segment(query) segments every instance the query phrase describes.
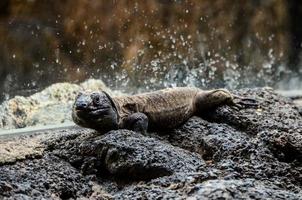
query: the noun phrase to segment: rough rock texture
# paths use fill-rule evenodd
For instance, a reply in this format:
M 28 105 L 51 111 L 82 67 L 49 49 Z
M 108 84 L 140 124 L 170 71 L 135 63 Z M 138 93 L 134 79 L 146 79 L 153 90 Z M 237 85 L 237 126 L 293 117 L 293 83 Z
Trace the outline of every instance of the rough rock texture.
M 293 193 L 281 189 L 273 185 L 253 179 L 227 180 L 216 179 L 214 180 L 204 180 L 202 183 L 190 182 L 184 185 L 174 185 L 172 184 L 168 187 L 163 187 L 152 185 L 139 185 L 134 187 L 130 187 L 126 190 L 122 192 L 117 193 L 115 197 L 117 199 L 141 199 L 142 197 L 145 199 L 198 199 L 256 199 L 301 199 L 299 195 L 291 194 Z M 190 175 L 187 176 L 191 178 Z
M 270 88 L 250 89 L 236 91 L 239 95 L 256 97 L 260 102 L 260 109 L 234 110 L 228 107 L 222 107 L 212 112 L 206 113 L 203 118 L 194 117 L 177 129 L 165 132 L 156 132 L 145 135 L 126 130 L 111 131 L 103 135 L 88 129 L 77 129 L 45 132 L 39 143 L 43 148 L 40 157 L 21 158 L 14 161 L 0 164 L 0 178 L 0 198 L 19 198 L 28 196 L 47 199 L 57 197 L 63 199 L 73 198 L 130 199 L 236 199 L 302 199 L 302 117 L 291 100 L 277 95 Z M 19 140 L 27 140 L 38 136 L 25 136 L 21 138 L 7 138 L 6 142 L 13 141 L 17 144 Z M 7 147 L 11 152 L 15 149 Z
M 37 158 L 42 156 L 45 147 L 41 142 L 41 137 L 39 136 L 35 136 L 37 137 L 27 138 L 21 137 L 17 140 L 6 139 L 0 138 L 0 147 L 1 145 L 0 152 L 0 165 L 3 164 L 14 163 L 19 160 L 22 160 L 32 158 Z
M 28 126 L 41 125 L 60 124 L 58 123 L 68 122 L 72 121 L 71 116 L 71 108 L 75 98 L 79 91 L 84 90 L 90 90 L 94 91 L 103 90 L 107 91 L 110 95 L 118 95 L 120 92 L 113 92 L 100 80 L 90 79 L 80 84 L 60 83 L 54 84 L 50 86 L 42 91 L 34 94 L 28 97 L 18 96 L 9 100 L 3 102 L 0 107 L 0 129 L 22 128 Z
M 91 187 L 92 183 L 89 183 L 89 179 L 84 177 L 79 172 L 67 163 L 62 161 L 55 157 L 46 155 L 41 159 L 29 160 L 29 159 L 23 162 L 19 162 L 1 170 L 0 185 L 0 193 L 4 196 L 9 197 L 12 199 L 19 199 L 34 198 L 41 199 L 42 197 L 47 199 L 56 198 L 62 199 L 75 198 L 79 196 L 85 196 L 92 191 Z
M 55 155 L 66 159 L 71 163 L 75 163 L 85 173 L 89 173 L 90 170 L 102 169 L 115 176 L 122 176 L 127 179 L 136 179 L 141 180 L 154 178 L 166 175 L 170 175 L 176 172 L 194 172 L 205 164 L 200 155 L 189 152 L 162 142 L 153 138 L 145 137 L 140 134 L 126 130 L 119 131 L 112 131 L 103 136 L 93 137 L 83 141 L 74 143 L 70 142 L 66 144 L 65 140 L 57 142 L 56 146 L 51 145 L 55 150 L 53 151 Z M 66 150 L 66 145 L 70 151 Z

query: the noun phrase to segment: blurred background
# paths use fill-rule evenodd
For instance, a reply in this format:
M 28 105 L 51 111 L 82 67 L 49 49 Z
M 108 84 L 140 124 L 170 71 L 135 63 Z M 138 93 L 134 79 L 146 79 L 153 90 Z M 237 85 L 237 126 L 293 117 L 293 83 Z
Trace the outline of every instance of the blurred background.
M 302 66 L 301 44 L 302 40 L 302 0 L 254 0 L 250 1 L 232 0 L 151 0 L 145 1 L 129 0 L 0 0 L 0 101 L 11 98 L 15 95 L 29 95 L 41 90 L 53 83 L 66 81 L 76 83 L 91 78 L 100 78 L 111 88 L 130 92 L 143 91 L 171 86 L 183 86 L 192 85 L 203 88 L 222 87 L 231 88 L 269 86 L 279 89 L 293 89 L 302 88 L 301 80 Z

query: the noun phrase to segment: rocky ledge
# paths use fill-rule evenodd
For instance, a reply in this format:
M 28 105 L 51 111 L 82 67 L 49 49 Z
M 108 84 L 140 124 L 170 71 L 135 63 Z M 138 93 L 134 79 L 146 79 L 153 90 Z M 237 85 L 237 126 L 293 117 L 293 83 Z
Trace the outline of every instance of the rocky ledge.
M 0 199 L 76 199 L 204 199 L 302 199 L 302 118 L 292 101 L 279 95 L 266 88 L 261 89 L 246 89 L 234 92 L 240 95 L 258 98 L 260 105 L 259 109 L 235 110 L 226 106 L 205 114 L 201 117 L 193 117 L 177 129 L 165 132 L 154 132 L 144 135 L 126 130 L 111 131 L 102 135 L 92 130 L 78 128 L 43 132 L 25 136 L 5 138 L 0 140 L 1 147 L 0 156 Z

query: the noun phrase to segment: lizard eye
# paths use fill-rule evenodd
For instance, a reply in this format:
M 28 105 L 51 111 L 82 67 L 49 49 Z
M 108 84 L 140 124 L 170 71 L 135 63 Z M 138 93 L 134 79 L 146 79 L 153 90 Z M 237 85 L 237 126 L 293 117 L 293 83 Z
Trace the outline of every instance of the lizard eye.
M 97 105 L 98 104 L 100 103 L 100 97 L 97 95 L 96 94 L 93 98 L 93 103 Z

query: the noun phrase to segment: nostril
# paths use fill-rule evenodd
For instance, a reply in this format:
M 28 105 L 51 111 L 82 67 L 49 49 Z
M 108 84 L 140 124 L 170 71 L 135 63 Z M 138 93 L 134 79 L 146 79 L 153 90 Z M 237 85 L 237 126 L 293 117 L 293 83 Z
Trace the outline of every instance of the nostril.
M 77 102 L 76 105 L 76 109 L 79 110 L 83 110 L 87 108 L 88 106 L 89 105 L 85 102 Z

